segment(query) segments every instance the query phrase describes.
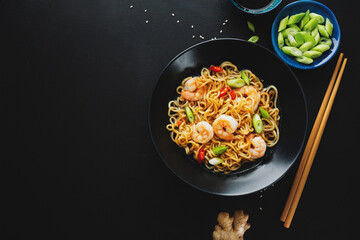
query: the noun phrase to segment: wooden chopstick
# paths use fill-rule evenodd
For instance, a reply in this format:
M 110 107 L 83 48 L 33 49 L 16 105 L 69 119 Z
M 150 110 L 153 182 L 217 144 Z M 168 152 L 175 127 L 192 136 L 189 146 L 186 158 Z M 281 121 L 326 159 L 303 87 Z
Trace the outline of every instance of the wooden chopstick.
M 345 58 L 335 84 L 335 79 L 340 67 L 343 56 L 342 52 L 340 55 L 330 82 L 318 114 L 312 130 L 302 158 L 288 198 L 281 216 L 281 221 L 285 222 L 284 225 L 285 227 L 289 228 L 299 201 L 308 176 L 318 147 L 332 106 L 344 71 L 347 60 L 347 58 Z

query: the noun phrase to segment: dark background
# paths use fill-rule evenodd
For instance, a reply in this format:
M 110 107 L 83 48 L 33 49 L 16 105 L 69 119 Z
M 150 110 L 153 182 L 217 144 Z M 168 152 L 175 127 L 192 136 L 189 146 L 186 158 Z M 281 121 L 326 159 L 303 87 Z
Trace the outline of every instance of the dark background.
M 2 0 L 0 4 L 0 46 L 1 166 L 0 239 L 210 239 L 220 210 L 231 213 L 239 208 L 250 214 L 251 228 L 245 233 L 245 239 L 353 239 L 356 235 L 357 215 L 355 211 L 358 202 L 359 116 L 358 92 L 360 87 L 358 74 L 359 66 L 359 15 L 351 0 L 320 1 L 332 9 L 340 24 L 342 36 L 340 47 L 335 57 L 323 67 L 306 71 L 293 69 L 303 87 L 308 103 L 310 128 L 314 121 L 340 52 L 344 53 L 349 60 L 307 183 L 290 229 L 285 229 L 279 219 L 300 159 L 287 175 L 271 187 L 254 194 L 238 197 L 225 197 L 208 194 L 193 188 L 176 177 L 161 160 L 152 144 L 147 121 L 147 113 L 152 89 L 163 68 L 177 54 L 192 45 L 212 38 L 231 37 L 246 39 L 253 35 L 247 28 L 247 19 L 254 23 L 260 44 L 272 50 L 270 31 L 273 20 L 281 8 L 293 1 L 284 1 L 270 13 L 258 16 L 251 16 L 237 10 L 229 0 L 199 0 L 187 1 L 165 0 Z

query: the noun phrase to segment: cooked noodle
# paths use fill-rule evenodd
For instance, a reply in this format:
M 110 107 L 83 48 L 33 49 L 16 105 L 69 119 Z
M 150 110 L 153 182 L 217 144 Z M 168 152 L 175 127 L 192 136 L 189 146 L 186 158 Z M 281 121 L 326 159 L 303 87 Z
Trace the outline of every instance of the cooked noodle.
M 248 137 L 252 132 L 264 139 L 267 147 L 272 147 L 279 141 L 279 132 L 278 125 L 280 117 L 277 105 L 278 92 L 276 87 L 272 85 L 264 88 L 262 81 L 253 73 L 250 70 L 238 70 L 238 68 L 230 62 L 224 62 L 219 66 L 224 70 L 220 72 L 214 72 L 204 67 L 201 71 L 201 76 L 198 78 L 201 84 L 198 88 L 204 87 L 205 91 L 200 100 L 190 101 L 183 98 L 181 94 L 186 82 L 193 77 L 185 78 L 176 90 L 179 95 L 176 99 L 169 102 L 168 107 L 169 124 L 165 127 L 171 132 L 171 139 L 179 146 L 185 149 L 186 154 L 192 154 L 196 160 L 201 148 L 205 149 L 205 157 L 203 161 L 205 167 L 215 172 L 229 173 L 238 169 L 245 163 L 250 161 L 254 161 L 250 153 L 251 143 Z M 190 107 L 194 116 L 194 124 L 205 121 L 212 125 L 216 118 L 223 114 L 231 116 L 240 124 L 234 132 L 234 139 L 227 141 L 220 139 L 216 134 L 206 143 L 199 143 L 193 140 L 191 136 L 192 132 L 192 124 L 188 119 L 185 110 L 186 106 Z M 228 86 L 227 81 L 231 79 L 237 79 L 241 78 L 241 71 L 244 71 L 250 80 L 250 86 L 254 87 L 260 95 L 260 100 L 258 106 L 255 110 L 248 107 L 250 101 L 256 102 L 251 97 L 245 98 L 240 91 L 235 91 L 236 99 L 232 99 L 228 91 L 224 97 L 219 97 L 219 92 L 224 88 Z M 253 126 L 252 119 L 255 113 L 261 114 L 259 110 L 260 106 L 267 111 L 270 116 L 269 120 L 261 116 L 263 127 L 262 133 L 257 134 Z M 209 160 L 218 156 L 211 150 L 218 146 L 228 146 L 227 150 L 219 156 L 224 161 L 217 165 L 210 164 Z

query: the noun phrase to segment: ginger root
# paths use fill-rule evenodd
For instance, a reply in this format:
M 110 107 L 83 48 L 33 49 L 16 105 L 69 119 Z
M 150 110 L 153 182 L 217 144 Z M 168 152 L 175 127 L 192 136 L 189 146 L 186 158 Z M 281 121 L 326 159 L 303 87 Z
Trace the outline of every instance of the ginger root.
M 238 210 L 234 212 L 234 216 L 232 217 L 229 216 L 229 213 L 225 212 L 220 212 L 217 217 L 218 225 L 215 226 L 215 229 L 213 233 L 213 239 L 216 240 L 243 240 L 243 238 L 245 231 L 249 229 L 251 224 L 247 223 L 249 216 L 248 214 L 244 214 L 243 210 Z

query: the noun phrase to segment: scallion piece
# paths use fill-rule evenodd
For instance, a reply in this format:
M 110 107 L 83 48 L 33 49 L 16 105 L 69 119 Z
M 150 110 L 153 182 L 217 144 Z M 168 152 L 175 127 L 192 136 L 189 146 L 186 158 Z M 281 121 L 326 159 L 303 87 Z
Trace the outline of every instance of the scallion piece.
M 307 51 L 303 53 L 303 56 L 308 57 L 313 59 L 316 58 L 320 57 L 322 54 L 322 52 L 311 50 L 309 51 Z
M 296 24 L 301 21 L 302 18 L 304 17 L 305 13 L 297 13 L 299 14 L 295 14 L 291 16 L 290 16 L 287 24 L 289 25 L 292 24 Z
M 249 21 L 247 21 L 248 28 L 253 32 L 255 33 L 255 26 Z
M 303 29 L 303 30 L 307 31 L 311 31 L 315 28 L 317 27 L 318 23 L 318 21 L 317 20 L 313 18 L 314 19 L 310 19 L 307 24 L 306 23 Z
M 215 157 L 211 159 L 210 158 L 209 163 L 212 165 L 218 165 L 224 162 L 221 158 L 217 157 Z
M 264 116 L 265 119 L 269 119 L 270 117 L 269 113 L 264 109 L 261 107 L 259 107 L 259 110 L 263 118 Z
M 255 113 L 252 120 L 255 131 L 259 134 L 262 132 L 263 128 L 262 120 L 261 119 L 259 115 L 259 114 L 256 113 L 256 115 Z
M 320 44 L 318 45 L 311 49 L 311 50 L 315 51 L 324 52 L 330 49 L 330 46 L 328 45 L 322 44 Z
M 232 79 L 227 81 L 227 85 L 234 88 L 239 88 L 245 85 L 245 80 L 241 78 L 237 78 L 239 79 Z
M 288 24 L 288 22 L 289 16 L 287 16 L 281 20 L 279 24 L 278 32 L 280 32 L 286 28 Z
M 284 46 L 284 38 L 281 32 L 279 32 L 278 35 L 278 45 L 280 49 Z
M 286 54 L 294 57 L 298 57 L 302 56 L 302 51 L 295 47 L 284 46 L 282 49 L 282 51 Z
M 303 64 L 307 64 L 307 65 L 312 63 L 313 61 L 313 59 L 303 56 L 295 58 L 295 60 Z
M 310 13 L 309 15 L 310 19 L 315 19 L 319 24 L 323 24 L 324 22 L 324 17 L 316 13 Z
M 185 105 L 185 110 L 188 120 L 192 123 L 193 123 L 195 119 L 194 118 L 193 112 L 192 111 L 190 107 L 186 106 Z
M 244 71 L 241 71 L 241 76 L 243 80 L 244 80 L 247 85 L 250 85 L 250 79 L 249 78 Z
M 211 150 L 215 153 L 213 154 L 220 155 L 225 152 L 228 148 L 227 146 L 217 146 L 219 147 L 215 147 Z
M 325 26 L 321 25 L 318 25 L 318 28 L 320 35 L 324 37 L 329 38 L 329 33 L 326 31 Z
M 332 36 L 333 30 L 333 25 L 329 19 L 327 18 L 326 17 L 325 28 L 330 37 Z
M 248 40 L 249 42 L 253 42 L 254 43 L 258 42 L 259 38 L 259 37 L 255 35 L 256 36 L 253 36 L 249 39 Z
M 300 24 L 300 29 L 302 29 L 305 25 L 310 19 L 310 18 L 309 16 L 310 12 L 311 11 L 307 10 L 303 18 L 301 19 Z

